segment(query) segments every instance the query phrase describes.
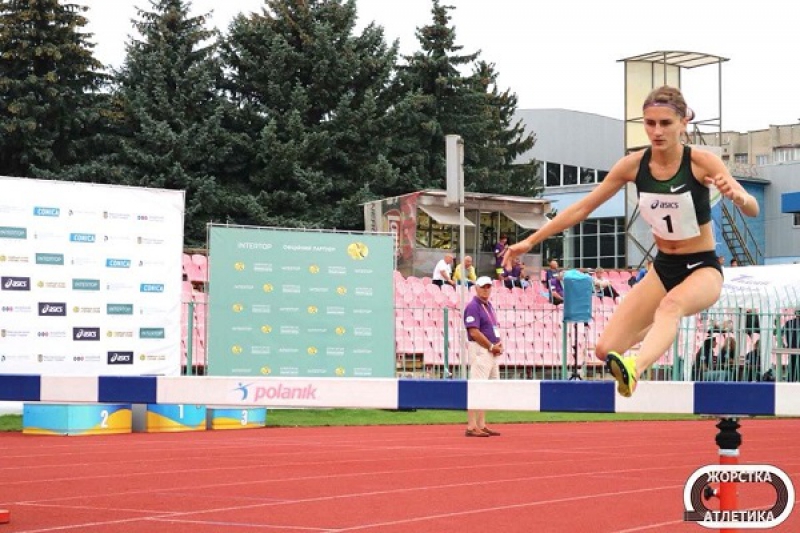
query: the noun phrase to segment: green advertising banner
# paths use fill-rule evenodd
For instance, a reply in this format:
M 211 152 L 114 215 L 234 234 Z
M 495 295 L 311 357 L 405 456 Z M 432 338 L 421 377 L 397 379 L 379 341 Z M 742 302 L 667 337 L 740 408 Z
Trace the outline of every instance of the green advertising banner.
M 394 240 L 391 235 L 376 235 L 315 232 L 220 226 L 211 226 L 209 235 L 208 374 L 218 376 L 385 377 L 395 377 L 394 336 L 393 268 Z

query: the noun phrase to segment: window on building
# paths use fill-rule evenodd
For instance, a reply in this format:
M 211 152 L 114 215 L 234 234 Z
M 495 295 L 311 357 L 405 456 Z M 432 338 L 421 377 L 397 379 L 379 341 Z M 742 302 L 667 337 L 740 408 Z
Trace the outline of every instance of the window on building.
M 597 173 L 597 183 L 599 183 L 603 182 L 608 173 L 608 171 L 604 171 L 598 170 Z
M 799 228 L 800 228 L 800 213 L 794 213 L 793 216 L 793 226 Z
M 796 159 L 800 159 L 800 148 L 786 147 L 788 148 L 778 148 L 774 149 L 773 153 L 774 157 L 774 162 L 777 163 L 792 161 Z
M 417 217 L 417 227 L 416 238 L 417 246 L 426 248 L 445 249 L 451 250 L 458 248 L 458 231 L 454 231 L 453 226 L 440 224 L 432 219 L 428 214 L 419 209 Z
M 561 165 L 556 163 L 546 162 L 546 187 L 557 187 L 561 185 Z
M 734 159 L 735 163 L 742 164 L 747 164 L 748 162 L 748 156 L 745 152 L 745 154 L 735 154 Z
M 581 168 L 580 173 L 580 184 L 592 184 L 596 182 L 596 174 L 594 169 L 585 168 Z
M 576 166 L 568 165 L 563 165 L 563 185 L 567 186 L 570 185 L 578 185 L 578 170 Z
M 569 241 L 571 246 L 565 252 L 564 262 L 571 268 L 595 268 L 599 266 L 612 269 L 625 268 L 626 253 L 625 217 L 614 218 L 589 219 L 574 227 L 570 231 Z
M 761 166 L 768 165 L 770 161 L 769 160 L 769 155 L 757 155 L 756 158 L 756 165 Z

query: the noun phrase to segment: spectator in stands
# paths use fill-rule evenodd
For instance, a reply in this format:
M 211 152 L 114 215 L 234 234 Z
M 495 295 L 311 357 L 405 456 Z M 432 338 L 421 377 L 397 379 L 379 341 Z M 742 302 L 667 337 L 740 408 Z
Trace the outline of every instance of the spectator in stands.
M 459 263 L 455 268 L 452 278 L 457 285 L 465 284 L 462 280 L 462 272 L 466 269 L 466 283 L 467 287 L 473 286 L 476 280 L 476 273 L 472 257 L 468 255 L 464 257 L 463 264 Z
M 724 338 L 723 344 L 719 351 L 718 358 L 719 369 L 724 373 L 724 380 L 737 380 L 738 374 L 739 358 L 736 341 L 733 335 L 729 335 Z
M 454 282 L 452 278 L 452 266 L 454 258 L 451 253 L 446 253 L 442 259 L 435 266 L 432 276 L 432 283 L 441 287 L 445 284 L 453 286 Z
M 563 286 L 561 282 L 561 275 L 558 262 L 553 258 L 549 263 L 549 267 L 545 272 L 545 283 L 549 296 L 550 302 L 556 305 L 563 303 L 564 299 L 564 295 Z
M 503 258 L 508 245 L 508 238 L 505 233 L 501 233 L 499 240 L 494 246 L 493 250 L 495 261 L 495 272 L 498 280 L 502 280 L 503 272 Z
M 665 86 L 654 89 L 646 98 L 642 107 L 644 129 L 651 144 L 646 149 L 630 152 L 614 164 L 604 180 L 581 199 L 562 210 L 545 225 L 523 240 L 507 249 L 503 262 L 510 264 L 514 257 L 526 253 L 547 239 L 579 224 L 629 184 L 634 184 L 637 191 L 639 211 L 644 221 L 650 225 L 658 252 L 652 269 L 619 304 L 595 345 L 595 353 L 607 366 L 617 383 L 621 396 L 632 396 L 639 378 L 674 344 L 682 317 L 694 316 L 710 307 L 719 300 L 723 284 L 723 274 L 715 252 L 716 246 L 711 218 L 710 187 L 715 186 L 721 196 L 730 199 L 743 215 L 755 218 L 759 213 L 758 201 L 734 178 L 720 157 L 710 151 L 693 149 L 682 140 L 693 114 L 678 88 Z M 637 356 L 622 357 L 628 350 L 641 343 Z
M 695 356 L 693 378 L 696 381 L 703 381 L 708 380 L 708 373 L 716 368 L 716 354 L 717 336 L 710 334 L 705 340 Z
M 800 309 L 795 309 L 795 317 L 785 322 L 782 327 L 783 335 L 784 347 L 792 349 L 800 349 Z M 800 381 L 800 354 L 789 354 L 789 360 L 787 381 Z
M 601 298 L 606 297 L 612 298 L 615 304 L 620 295 L 614 287 L 610 279 L 607 278 L 605 270 L 601 267 L 598 267 L 595 271 L 594 283 L 595 291 Z
M 761 381 L 761 367 L 760 344 L 760 339 L 756 339 L 752 348 L 745 356 L 742 381 Z
M 697 376 L 694 378 L 699 381 L 725 381 L 736 380 L 738 373 L 738 358 L 737 345 L 733 336 L 729 335 L 724 338 L 723 344 L 718 351 L 715 350 L 718 342 L 716 334 L 710 334 L 696 355 L 696 366 Z
M 717 258 L 718 263 L 721 267 L 725 265 L 725 257 L 721 255 L 720 254 Z
M 732 258 L 729 265 L 731 267 L 738 267 L 739 265 L 738 261 L 736 258 Z
M 470 368 L 470 379 L 499 379 L 499 371 L 497 358 L 503 354 L 503 345 L 499 335 L 499 323 L 494 309 L 490 301 L 493 282 L 488 276 L 480 276 L 476 282 L 476 294 L 464 309 L 464 321 L 469 341 L 467 346 Z M 485 423 L 485 410 L 468 410 L 468 421 L 465 436 L 470 437 L 480 437 L 499 436 L 500 433 L 489 429 Z
M 528 277 L 525 271 L 525 266 L 521 261 L 520 257 L 514 258 L 512 267 L 509 269 L 503 268 L 502 280 L 505 286 L 510 289 L 514 287 L 525 289 L 529 286 Z
M 627 284 L 631 287 L 636 284 L 636 279 L 638 272 L 638 270 L 634 268 L 630 268 L 629 271 L 629 275 L 627 280 Z

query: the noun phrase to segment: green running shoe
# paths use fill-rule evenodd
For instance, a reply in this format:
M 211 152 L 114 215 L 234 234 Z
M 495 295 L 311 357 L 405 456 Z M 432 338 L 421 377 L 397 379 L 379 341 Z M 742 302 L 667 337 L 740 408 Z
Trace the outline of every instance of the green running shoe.
M 635 362 L 636 358 L 632 356 L 623 357 L 615 352 L 609 352 L 607 356 L 606 363 L 610 372 L 618 383 L 617 391 L 624 397 L 631 397 L 637 383 Z

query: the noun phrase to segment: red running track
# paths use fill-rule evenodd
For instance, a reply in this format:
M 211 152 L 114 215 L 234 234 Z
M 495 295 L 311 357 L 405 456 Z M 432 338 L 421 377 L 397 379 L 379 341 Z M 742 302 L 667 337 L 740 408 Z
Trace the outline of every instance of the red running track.
M 294 428 L 81 437 L 28 436 L 16 433 L 0 434 L 0 507 L 11 510 L 11 523 L 0 525 L 0 533 L 37 532 L 128 533 L 234 533 L 457 532 L 461 533 L 572 532 L 612 533 L 708 531 L 697 525 L 682 522 L 684 481 L 696 468 L 717 462 L 715 420 L 684 422 L 617 422 L 496 425 L 502 437 L 465 438 L 461 426 L 421 426 Z M 800 419 L 742 420 L 741 463 L 770 463 L 785 471 L 800 488 Z M 768 507 L 775 499 L 770 486 L 750 485 L 739 493 L 744 507 Z M 800 532 L 800 510 L 796 510 L 775 532 Z

